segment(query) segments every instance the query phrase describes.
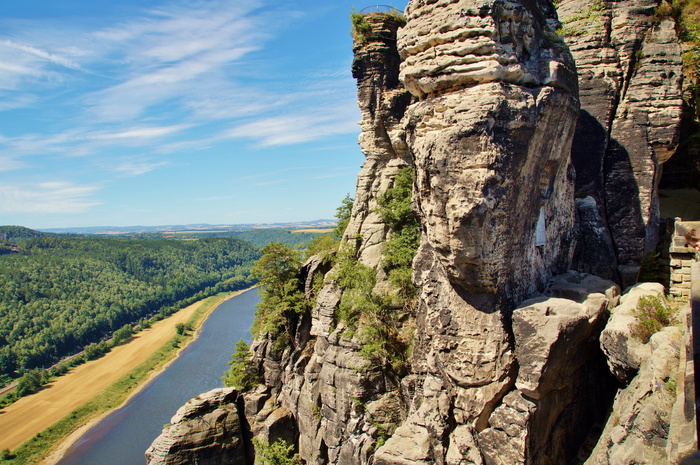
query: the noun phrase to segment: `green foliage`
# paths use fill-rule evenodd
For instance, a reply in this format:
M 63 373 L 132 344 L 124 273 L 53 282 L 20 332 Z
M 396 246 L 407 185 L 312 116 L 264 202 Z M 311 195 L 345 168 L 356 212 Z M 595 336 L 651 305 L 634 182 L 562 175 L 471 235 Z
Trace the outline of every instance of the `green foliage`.
M 259 247 L 263 247 L 271 242 L 275 242 L 293 246 L 302 246 L 307 244 L 315 238 L 327 233 L 309 232 L 296 232 L 288 229 L 268 228 L 263 229 L 255 229 L 247 231 L 237 232 L 231 236 L 252 243 Z
M 392 232 L 384 247 L 382 265 L 389 277 L 389 281 L 398 289 L 398 298 L 405 304 L 409 302 L 415 293 L 415 288 L 411 282 L 412 262 L 417 250 L 420 240 L 420 232 L 419 227 L 411 208 L 411 201 L 414 176 L 414 168 L 410 166 L 404 166 L 399 171 L 394 180 L 394 185 L 383 195 L 378 199 L 379 213 Z
M 367 42 L 368 38 L 368 35 L 371 31 L 371 25 L 366 21 L 365 15 L 358 13 L 353 9 L 350 15 L 352 27 L 351 32 L 353 39 L 363 44 Z
M 341 205 L 336 209 L 336 217 L 338 221 L 337 225 L 334 231 L 334 235 L 339 239 L 341 239 L 349 223 L 351 218 L 352 210 L 354 203 L 354 199 L 348 193 L 345 198 L 341 201 Z
M 92 360 L 100 358 L 103 355 L 108 352 L 109 348 L 105 341 L 101 341 L 97 343 L 91 343 L 86 346 L 85 345 L 84 354 L 86 360 Z
M 21 397 L 35 392 L 41 388 L 42 384 L 42 372 L 38 369 L 34 369 L 23 374 L 18 383 L 15 393 L 17 397 Z
M 263 256 L 256 262 L 251 270 L 251 275 L 258 279 L 260 286 L 261 300 L 258 305 L 251 331 L 257 337 L 262 337 L 266 335 L 272 340 L 275 351 L 280 352 L 286 347 L 288 343 L 293 342 L 292 335 L 299 315 L 308 309 L 309 304 L 304 297 L 298 277 L 298 271 L 301 266 L 301 255 L 300 251 L 283 244 L 273 242 L 265 246 L 262 250 Z
M 382 305 L 381 298 L 373 293 L 373 289 L 376 284 L 376 271 L 357 261 L 352 247 L 346 245 L 339 251 L 335 278 L 343 290 L 338 309 L 338 318 L 347 325 L 349 331 L 347 336 L 352 336 L 361 316 L 365 316 L 365 319 L 372 319 L 373 315 L 380 314 Z
M 688 107 L 694 110 L 696 120 L 700 118 L 700 0 L 673 0 L 672 5 L 673 15 L 676 22 L 676 29 L 682 44 L 683 50 L 684 100 Z
M 176 351 L 171 344 L 166 344 L 138 366 L 85 404 L 78 408 L 62 419 L 13 451 L 11 459 L 13 464 L 41 463 L 48 455 L 48 451 L 56 444 L 85 423 L 91 418 L 121 405 L 126 397 L 154 371 L 161 367 L 175 356 Z M 222 294 L 206 299 L 186 324 L 193 325 L 198 322 L 215 306 L 222 302 L 226 296 Z
M 239 390 L 249 390 L 256 386 L 260 381 L 258 373 L 250 357 L 250 346 L 241 338 L 236 345 L 235 350 L 229 363 L 230 368 L 225 372 L 221 379 L 226 387 L 233 387 Z
M 338 252 L 334 278 L 343 290 L 338 309 L 338 319 L 347 326 L 345 337 L 357 337 L 360 342 L 360 352 L 370 365 L 400 375 L 405 371 L 410 341 L 398 331 L 401 324 L 397 319 L 397 308 L 410 308 L 416 292 L 411 280 L 412 270 L 412 261 L 419 243 L 419 228 L 411 209 L 411 200 L 414 172 L 413 167 L 407 166 L 400 169 L 391 188 L 378 198 L 378 212 L 390 230 L 390 236 L 384 247 L 382 265 L 394 289 L 384 296 L 375 294 L 376 271 L 357 261 L 355 249 L 349 244 L 345 244 Z
M 317 255 L 324 259 L 330 258 L 337 250 L 340 241 L 336 238 L 334 233 L 332 234 L 324 234 L 313 239 L 306 249 L 305 254 L 306 258 Z
M 96 343 L 113 331 L 149 317 L 157 312 L 164 316 L 208 295 L 248 287 L 252 282 L 248 274 L 254 260 L 260 257 L 259 252 L 253 245 L 232 238 L 215 238 L 190 241 L 166 240 L 131 240 L 83 236 L 65 237 L 48 235 L 16 239 L 21 252 L 0 256 L 0 377 L 5 377 L 37 367 L 49 365 L 91 343 Z
M 633 313 L 637 321 L 631 324 L 630 327 L 632 336 L 640 340 L 645 344 L 648 342 L 652 335 L 659 331 L 663 328 L 672 324 L 675 311 L 675 309 L 667 305 L 663 298 L 656 296 L 643 296 L 640 299 Z
M 114 347 L 119 345 L 129 340 L 134 333 L 133 327 L 129 324 L 126 324 L 114 332 L 111 341 L 111 345 Z
M 302 460 L 294 452 L 294 445 L 290 445 L 284 439 L 279 439 L 272 443 L 267 443 L 256 438 L 253 438 L 253 444 L 255 449 L 256 459 L 256 463 L 263 465 L 303 465 Z

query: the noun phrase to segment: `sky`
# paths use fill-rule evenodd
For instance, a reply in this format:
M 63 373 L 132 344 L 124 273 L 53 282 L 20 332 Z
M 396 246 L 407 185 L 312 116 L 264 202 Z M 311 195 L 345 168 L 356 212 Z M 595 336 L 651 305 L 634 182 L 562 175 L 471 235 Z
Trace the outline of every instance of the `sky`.
M 226 0 L 222 1 L 70 0 L 0 1 L 0 225 L 20 225 L 36 229 L 95 226 L 146 226 L 201 223 L 218 224 L 272 223 L 332 218 L 344 197 L 355 192 L 355 180 L 364 158 L 357 145 L 359 113 L 351 70 L 350 10 L 368 5 L 342 0 Z M 406 1 L 392 4 L 402 10 Z

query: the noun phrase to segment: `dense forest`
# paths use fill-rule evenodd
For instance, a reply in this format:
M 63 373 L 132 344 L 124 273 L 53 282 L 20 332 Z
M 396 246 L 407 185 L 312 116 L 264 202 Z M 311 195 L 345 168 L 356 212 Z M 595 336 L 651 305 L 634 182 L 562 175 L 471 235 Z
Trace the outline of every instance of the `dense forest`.
M 5 382 L 19 373 L 37 367 L 47 366 L 91 343 L 96 342 L 123 326 L 157 314 L 166 315 L 194 300 L 219 292 L 240 289 L 254 283 L 248 272 L 254 261 L 260 257 L 259 249 L 252 244 L 233 238 L 205 238 L 194 240 L 134 239 L 55 235 L 14 227 L 0 227 L 0 243 L 9 253 L 0 254 L 0 382 Z
M 291 246 L 302 246 L 307 244 L 315 238 L 321 235 L 330 233 L 334 230 L 330 229 L 325 233 L 319 232 L 297 231 L 281 228 L 261 228 L 238 231 L 234 230 L 228 231 L 210 231 L 204 232 L 192 231 L 153 233 L 139 233 L 129 236 L 134 238 L 145 239 L 167 238 L 186 239 L 198 239 L 208 237 L 231 237 L 250 242 L 255 245 L 262 248 L 267 244 L 273 242 L 285 244 Z

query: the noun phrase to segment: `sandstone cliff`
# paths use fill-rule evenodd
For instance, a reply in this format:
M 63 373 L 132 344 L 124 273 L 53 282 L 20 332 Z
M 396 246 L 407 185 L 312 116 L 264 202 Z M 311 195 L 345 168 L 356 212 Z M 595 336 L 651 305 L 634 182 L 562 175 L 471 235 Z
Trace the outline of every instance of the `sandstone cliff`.
M 643 255 L 654 250 L 658 239 L 658 186 L 661 176 L 661 165 L 671 157 L 678 144 L 682 106 L 681 90 L 682 70 L 681 52 L 669 6 L 666 10 L 655 0 L 625 0 L 613 2 L 572 0 L 562 0 L 558 7 L 559 17 L 563 24 L 561 31 L 576 61 L 579 78 L 581 109 L 572 150 L 572 159 L 577 171 L 576 191 L 578 197 L 588 197 L 587 204 L 581 201 L 582 227 L 583 241 L 577 255 L 577 268 L 623 282 L 625 286 L 635 283 Z

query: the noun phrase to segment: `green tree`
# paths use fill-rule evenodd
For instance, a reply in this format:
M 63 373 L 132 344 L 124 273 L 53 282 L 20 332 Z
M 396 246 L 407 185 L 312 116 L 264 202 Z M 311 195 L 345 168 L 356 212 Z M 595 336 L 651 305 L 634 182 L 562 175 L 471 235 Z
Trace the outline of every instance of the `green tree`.
M 263 255 L 254 265 L 251 270 L 251 275 L 258 279 L 260 286 L 261 300 L 257 307 L 252 329 L 253 334 L 258 337 L 268 336 L 273 342 L 273 346 L 276 351 L 281 351 L 289 343 L 293 343 L 292 337 L 299 314 L 304 312 L 308 307 L 308 303 L 305 299 L 298 277 L 298 273 L 301 266 L 301 255 L 300 251 L 283 244 L 272 242 L 265 246 L 261 251 Z
M 16 396 L 21 397 L 30 394 L 39 390 L 42 384 L 41 379 L 42 378 L 41 373 L 39 369 L 35 369 L 25 373 L 19 380 L 16 390 Z
M 115 346 L 119 345 L 129 339 L 133 334 L 133 329 L 131 325 L 126 324 L 117 330 L 113 333 L 112 341 L 112 345 Z
M 251 389 L 257 385 L 259 381 L 259 377 L 250 356 L 250 346 L 241 338 L 236 345 L 235 350 L 229 363 L 230 368 L 226 371 L 221 379 L 226 387 L 234 387 L 239 390 L 246 390 Z
M 256 463 L 263 465 L 300 465 L 303 463 L 299 457 L 294 454 L 294 445 L 290 445 L 284 439 L 279 439 L 272 443 L 267 443 L 254 437 L 253 442 L 256 454 Z
M 105 354 L 109 350 L 106 343 L 103 340 L 98 343 L 92 343 L 85 346 L 84 353 L 86 360 L 93 360 L 98 358 Z
M 336 209 L 336 217 L 338 221 L 336 228 L 334 231 L 335 236 L 341 239 L 350 221 L 352 213 L 352 209 L 354 204 L 354 199 L 348 193 L 345 198 L 341 201 L 341 205 Z

